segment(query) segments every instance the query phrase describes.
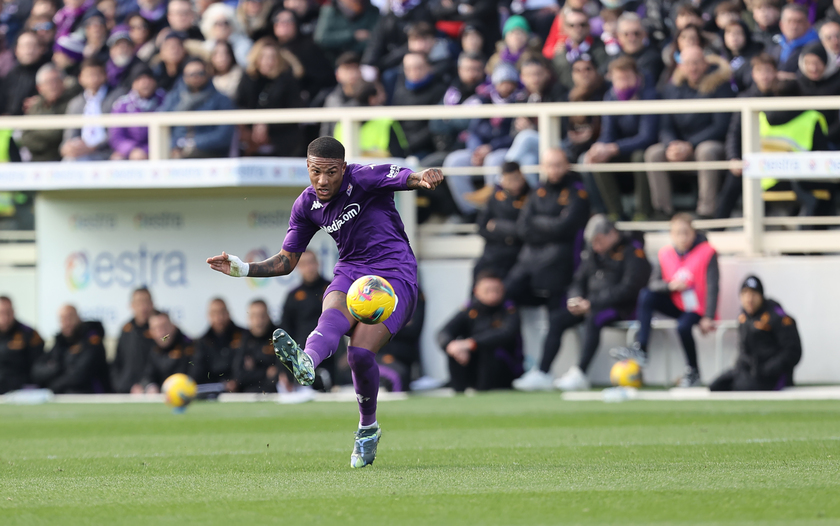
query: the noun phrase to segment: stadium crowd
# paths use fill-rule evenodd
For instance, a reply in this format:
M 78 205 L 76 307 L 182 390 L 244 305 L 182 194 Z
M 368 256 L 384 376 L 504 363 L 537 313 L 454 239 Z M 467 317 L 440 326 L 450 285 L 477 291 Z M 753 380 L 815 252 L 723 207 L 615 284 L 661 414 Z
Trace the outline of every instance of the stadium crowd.
M 503 0 L 116 0 L 3 0 L 0 15 L 0 115 L 34 115 L 123 113 L 352 106 L 509 104 L 569 101 L 835 95 L 840 87 L 840 1 L 820 0 L 690 0 Z M 570 160 L 585 163 L 740 159 L 740 115 L 691 113 L 680 115 L 577 116 L 563 119 L 561 146 Z M 507 161 L 537 165 L 536 121 L 525 117 L 466 120 L 398 121 L 377 118 L 362 125 L 361 146 L 366 155 L 414 156 L 425 166 L 500 166 Z M 148 135 L 144 127 L 106 129 L 94 125 L 65 130 L 0 131 L 0 160 L 65 161 L 148 158 Z M 172 131 L 172 158 L 221 157 L 243 155 L 302 156 L 304 145 L 317 135 L 343 136 L 340 126 L 328 123 L 239 126 L 176 126 Z M 694 178 L 653 171 L 622 178 L 613 173 L 581 173 L 594 210 L 618 218 L 667 218 L 675 212 L 674 195 L 694 195 Z M 840 146 L 840 115 L 837 110 L 762 113 L 762 136 L 768 144 L 800 150 L 826 150 Z M 454 177 L 448 180 L 449 191 L 428 196 L 430 212 L 473 221 L 492 193 L 497 173 L 482 178 Z M 701 217 L 729 217 L 740 198 L 740 171 L 702 170 L 697 173 L 696 213 Z M 767 187 L 794 191 L 803 214 L 833 214 L 830 185 L 766 181 Z M 633 192 L 635 205 L 626 208 L 621 194 Z M 525 174 L 533 187 L 537 174 Z

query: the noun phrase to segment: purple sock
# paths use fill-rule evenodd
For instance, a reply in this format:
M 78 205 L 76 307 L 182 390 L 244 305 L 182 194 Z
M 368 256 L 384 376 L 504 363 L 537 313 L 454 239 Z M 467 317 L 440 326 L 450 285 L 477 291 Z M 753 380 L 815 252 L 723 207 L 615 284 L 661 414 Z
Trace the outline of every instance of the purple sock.
M 360 414 L 360 426 L 367 426 L 376 422 L 376 415 L 377 399 L 379 387 L 380 371 L 375 359 L 375 354 L 370 350 L 358 347 L 348 346 L 348 360 L 352 373 L 353 382 L 358 402 Z
M 350 321 L 337 309 L 326 309 L 320 316 L 318 324 L 316 328 L 308 337 L 305 344 L 305 353 L 312 358 L 314 366 L 316 367 L 335 352 L 338 347 L 341 337 L 347 333 L 351 327 Z

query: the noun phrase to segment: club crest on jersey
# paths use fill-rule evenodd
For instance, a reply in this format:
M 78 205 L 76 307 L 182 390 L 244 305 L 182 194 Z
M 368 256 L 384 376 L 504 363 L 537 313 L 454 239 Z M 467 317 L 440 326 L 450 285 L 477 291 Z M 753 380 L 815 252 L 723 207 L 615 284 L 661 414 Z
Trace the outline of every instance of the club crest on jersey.
M 352 183 L 348 183 L 348 187 L 346 191 L 346 195 L 349 196 L 350 196 L 353 189 L 353 187 Z
M 321 202 L 316 198 L 313 202 L 310 211 L 315 210 L 323 208 L 323 206 Z
M 390 178 L 396 178 L 401 168 L 395 165 L 392 165 L 391 164 L 389 174 L 385 177 Z

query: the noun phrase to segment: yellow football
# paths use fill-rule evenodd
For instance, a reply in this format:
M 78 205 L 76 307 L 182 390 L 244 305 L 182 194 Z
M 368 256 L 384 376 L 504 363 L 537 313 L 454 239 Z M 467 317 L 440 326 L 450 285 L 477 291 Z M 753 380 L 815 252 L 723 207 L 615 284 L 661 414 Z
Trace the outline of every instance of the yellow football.
M 346 304 L 351 315 L 359 321 L 366 324 L 375 324 L 383 322 L 390 317 L 396 307 L 398 300 L 393 288 L 388 281 L 381 277 L 373 275 L 367 275 L 358 279 L 352 284 L 347 293 Z
M 637 388 L 642 386 L 642 377 L 641 368 L 635 360 L 627 359 L 618 362 L 614 364 L 610 372 L 610 378 L 611 382 L 614 386 L 633 387 Z

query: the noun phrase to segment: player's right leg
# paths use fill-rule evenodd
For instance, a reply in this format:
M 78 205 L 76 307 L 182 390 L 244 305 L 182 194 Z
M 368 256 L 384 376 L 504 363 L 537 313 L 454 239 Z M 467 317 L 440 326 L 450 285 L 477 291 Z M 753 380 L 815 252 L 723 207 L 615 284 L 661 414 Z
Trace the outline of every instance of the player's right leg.
M 273 337 L 273 341 L 276 353 L 281 362 L 292 372 L 298 382 L 304 385 L 311 385 L 314 381 L 316 367 L 335 352 L 339 346 L 340 340 L 356 323 L 347 310 L 345 293 L 339 290 L 328 290 L 323 301 L 323 310 L 317 326 L 308 337 L 303 350 L 282 328 L 275 331 Z

